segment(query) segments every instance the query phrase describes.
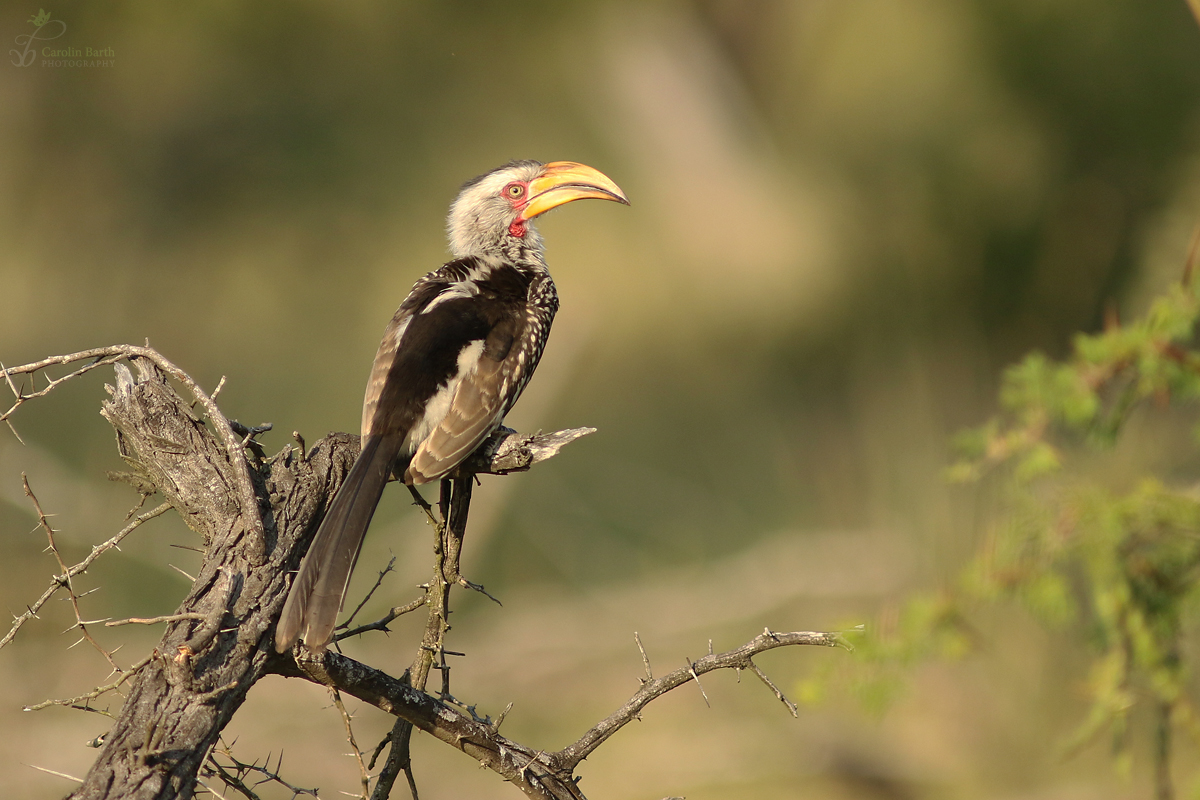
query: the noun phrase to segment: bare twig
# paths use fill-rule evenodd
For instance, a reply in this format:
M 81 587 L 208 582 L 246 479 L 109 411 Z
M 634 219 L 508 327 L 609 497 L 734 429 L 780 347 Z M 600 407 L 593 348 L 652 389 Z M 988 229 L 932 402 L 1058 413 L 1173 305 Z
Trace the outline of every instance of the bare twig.
M 130 618 L 119 620 L 105 622 L 105 627 L 115 627 L 133 624 L 138 624 L 149 625 L 170 622 L 188 620 L 203 620 L 207 617 L 203 614 L 192 612 L 183 613 L 147 618 Z
M 247 782 L 247 778 L 252 775 L 261 776 L 259 780 L 255 781 L 255 786 L 268 782 L 277 784 L 292 792 L 292 797 L 305 796 L 318 798 L 318 790 L 303 788 L 293 785 L 281 777 L 283 754 L 279 754 L 275 768 L 271 768 L 269 755 L 264 765 L 260 766 L 256 763 L 244 763 L 232 755 L 232 747 L 221 740 L 220 747 L 214 747 L 207 759 L 207 767 L 224 782 L 227 787 L 234 789 L 250 800 L 259 800 L 259 796 L 253 791 Z M 231 762 L 228 766 L 221 764 L 216 758 L 217 754 Z
M 44 773 L 52 775 L 76 782 L 77 783 L 82 783 L 83 779 L 61 772 L 31 764 L 28 764 L 29 767 Z
M 267 423 L 257 426 L 248 426 L 233 419 L 226 419 L 230 427 L 237 435 L 244 437 L 240 440 L 240 445 L 243 450 L 249 448 L 258 459 L 264 459 L 266 455 L 261 443 L 257 441 L 256 437 L 273 429 L 273 423 Z
M 507 427 L 500 427 L 456 470 L 455 475 L 492 474 L 501 475 L 528 470 L 534 465 L 555 456 L 564 446 L 577 439 L 595 432 L 595 428 L 586 427 L 562 430 L 550 433 L 528 435 L 519 433 Z
M 531 797 L 579 800 L 583 797 L 568 774 L 552 770 L 548 763 L 553 755 L 538 756 L 537 751 L 508 739 L 493 731 L 490 724 L 473 719 L 467 714 L 400 680 L 328 649 L 319 661 L 292 661 L 296 671 L 287 673 L 326 685 L 330 685 L 399 717 L 461 751 L 513 783 Z M 393 739 L 391 752 L 399 758 L 407 756 L 407 749 Z M 374 798 L 388 797 L 378 791 L 383 779 L 382 773 Z
M 172 568 L 191 582 L 194 583 L 196 578 L 177 566 L 172 564 L 167 565 Z
M 9 371 L 4 366 L 0 361 L 0 375 L 3 375 L 6 383 L 16 399 L 16 403 L 1 417 L 16 439 L 24 446 L 25 443 L 8 418 L 24 400 L 23 392 L 13 384 Z
M 13 405 L 0 416 L 0 421 L 6 421 L 27 400 L 42 396 L 66 381 L 99 367 L 125 359 L 145 358 L 186 387 L 211 421 L 214 432 L 223 445 L 237 485 L 238 499 L 258 552 L 251 554 L 256 564 L 260 564 L 265 550 L 264 534 L 261 516 L 258 512 L 258 503 L 241 443 L 215 403 L 189 375 L 153 348 L 126 344 L 95 348 L 65 355 L 50 357 L 37 362 L 3 369 L 3 375 L 16 396 Z M 11 376 L 28 374 L 32 376 L 48 367 L 74 363 L 91 359 L 94 361 L 60 378 L 52 379 L 46 388 L 26 395 L 12 386 Z
M 381 585 L 385 576 L 394 570 L 396 557 L 393 555 L 384 569 L 381 569 L 373 586 L 366 594 L 361 601 L 344 622 L 337 626 L 339 628 L 349 628 L 354 619 Z
M 224 387 L 226 382 L 226 376 L 222 375 L 210 396 L 210 397 L 214 402 Z
M 405 609 L 415 610 L 423 605 L 429 609 L 425 632 L 413 663 L 404 676 L 405 684 L 422 691 L 425 687 L 436 656 L 440 656 L 443 694 L 449 695 L 449 667 L 445 662 L 444 635 L 448 629 L 449 599 L 451 588 L 459 582 L 459 555 L 466 524 L 472 490 L 472 476 L 441 481 L 440 502 L 441 520 L 435 515 L 431 506 L 413 485 L 409 487 L 415 503 L 424 511 L 434 530 L 435 537 L 433 574 L 429 583 L 425 585 L 425 597 L 418 602 L 410 603 Z M 390 744 L 389 755 L 378 778 L 372 800 L 387 800 L 400 771 L 405 773 L 413 800 L 417 800 L 418 794 L 411 763 L 410 746 L 412 731 L 411 720 L 399 718 L 385 741 Z
M 362 790 L 361 796 L 362 800 L 368 800 L 370 789 L 370 777 L 369 772 L 363 760 L 362 752 L 357 743 L 353 732 L 351 716 L 345 707 L 340 694 L 336 688 L 331 687 L 330 692 L 332 699 L 342 718 L 346 732 L 348 741 L 350 745 L 359 770 Z
M 785 706 L 794 718 L 798 718 L 798 709 L 797 705 L 788 699 L 781 691 L 761 670 L 753 661 L 749 661 L 749 667 L 775 695 Z
M 139 502 L 130 509 L 123 521 L 128 522 L 140 509 L 144 507 L 146 501 L 155 493 L 155 489 L 145 490 L 140 491 L 140 495 Z M 110 480 L 113 479 L 114 473 L 109 473 Z
M 378 620 L 364 624 L 336 635 L 334 641 L 340 641 L 372 630 L 385 631 L 389 630 L 387 626 L 398 617 L 415 611 L 425 606 L 427 602 L 426 597 L 420 597 L 403 606 L 394 607 Z
M 425 514 L 431 525 L 440 533 L 443 523 L 434 513 L 432 506 L 423 497 L 415 486 L 408 486 L 410 493 L 414 500 L 414 505 L 418 506 Z
M 847 646 L 840 634 L 821 632 L 774 633 L 768 630 L 735 650 L 705 656 L 661 678 L 648 680 L 624 706 L 586 732 L 578 741 L 558 752 L 540 752 L 499 735 L 495 724 L 478 718 L 386 674 L 329 650 L 320 661 L 304 663 L 303 669 L 287 673 L 332 686 L 395 715 L 465 753 L 514 784 L 531 797 L 547 800 L 579 800 L 584 797 L 573 779 L 573 771 L 582 760 L 639 713 L 649 702 L 705 673 L 720 669 L 752 669 L 752 658 L 759 653 L 784 646 Z M 392 741 L 393 753 L 400 752 L 396 743 Z M 377 786 L 375 798 L 384 797 Z
M 8 422 L 17 409 L 27 401 L 44 396 L 65 382 L 102 366 L 110 365 L 124 358 L 126 354 L 103 353 L 99 351 L 87 351 L 69 356 L 54 357 L 40 362 L 9 368 L 0 365 L 0 371 L 14 397 L 14 403 L 0 415 L 0 421 Z M 96 358 L 93 362 L 53 380 L 47 376 L 48 384 L 41 390 L 37 390 L 27 394 L 13 383 L 11 375 L 31 374 L 31 384 L 37 371 L 42 370 L 49 366 L 77 362 L 89 358 Z M 112 348 L 102 348 L 106 351 Z M 30 387 L 36 389 L 35 384 Z
M 23 711 L 37 711 L 52 706 L 64 706 L 75 707 L 115 690 L 134 676 L 157 656 L 157 652 L 153 652 L 121 673 L 117 679 L 105 685 L 99 686 L 87 693 L 73 698 L 65 699 L 49 699 L 32 706 L 24 706 Z
M 87 627 L 88 622 L 83 619 L 79 604 L 79 595 L 76 594 L 70 569 L 63 559 L 54 539 L 54 532 L 37 498 L 31 488 L 26 475 L 22 473 L 23 490 L 35 508 L 39 524 L 46 534 L 48 541 L 48 548 L 54 555 L 60 570 L 61 586 L 66 589 L 76 618 L 75 626 L 81 631 L 82 639 L 88 641 L 108 662 L 115 674 L 122 671 L 113 658 L 112 653 L 101 645 L 91 634 Z
M 714 655 L 707 655 L 661 678 L 645 681 L 637 693 L 622 707 L 583 734 L 576 742 L 555 754 L 555 763 L 565 769 L 572 770 L 585 758 L 614 733 L 637 716 L 648 703 L 667 692 L 708 672 L 720 669 L 752 669 L 752 657 L 760 653 L 783 646 L 808 645 L 832 647 L 847 646 L 841 634 L 826 632 L 803 632 L 777 633 L 766 630 L 761 634 L 737 649 Z
M 226 796 L 220 792 L 219 792 L 198 776 L 196 780 L 197 785 L 202 789 L 220 800 L 227 800 Z M 255 795 L 248 800 L 258 800 L 260 799 Z
M 645 683 L 646 681 L 653 680 L 653 678 L 650 661 L 641 641 L 639 633 L 635 631 L 634 636 L 635 640 L 642 658 L 646 673 L 646 678 L 641 682 Z
M 498 605 L 503 606 L 503 603 L 497 598 L 488 592 L 483 585 L 472 582 L 459 575 L 456 582 L 461 587 L 474 591 L 487 597 Z
M 384 747 L 390 745 L 388 757 L 379 775 L 371 800 L 389 800 L 396 779 L 402 771 L 406 776 L 412 800 L 419 800 L 419 795 L 412 767 L 409 744 L 413 728 L 410 722 L 399 716 L 393 727 L 375 749 L 369 766 L 373 769 L 377 759 Z
M 701 693 L 707 707 L 711 708 L 711 703 L 700 681 L 694 665 L 690 659 L 686 659 L 688 666 L 688 671 L 700 690 Z
M 492 724 L 492 730 L 498 733 L 500 728 L 508 714 L 514 706 L 514 702 L 509 702 Z

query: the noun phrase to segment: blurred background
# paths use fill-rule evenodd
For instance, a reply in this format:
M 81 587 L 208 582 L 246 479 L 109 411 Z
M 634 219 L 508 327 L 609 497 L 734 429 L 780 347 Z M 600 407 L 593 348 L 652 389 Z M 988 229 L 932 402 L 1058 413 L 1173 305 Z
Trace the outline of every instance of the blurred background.
M 523 431 L 589 425 L 599 430 L 526 476 L 483 479 L 466 545 L 465 571 L 505 603 L 460 597 L 448 645 L 469 655 L 454 662 L 453 692 L 493 716 L 513 701 L 505 733 L 534 747 L 561 748 L 638 689 L 637 630 L 659 675 L 708 650 L 734 648 L 763 630 L 825 629 L 872 620 L 911 591 L 947 583 L 979 544 L 995 511 L 989 491 L 945 485 L 952 433 L 991 415 L 1000 369 L 1032 348 L 1063 356 L 1075 331 L 1098 329 L 1108 307 L 1131 316 L 1180 273 L 1200 205 L 1200 34 L 1183 0 L 605 0 L 589 3 L 524 2 L 64 3 L 45 9 L 68 27 L 55 46 L 114 50 L 108 67 L 0 66 L 0 359 L 9 366 L 104 344 L 148 341 L 211 390 L 224 375 L 221 409 L 246 424 L 274 423 L 267 451 L 357 427 L 364 382 L 382 329 L 414 280 L 446 259 L 442 217 L 462 181 L 513 158 L 584 161 L 620 183 L 633 205 L 575 204 L 540 221 L 563 306 L 541 368 L 509 422 Z M 984 648 L 962 662 L 917 667 L 906 695 L 880 717 L 835 691 L 793 719 L 758 681 L 721 673 L 703 679 L 712 707 L 689 685 L 660 700 L 580 768 L 590 798 L 1107 798 L 1148 796 L 1149 752 L 1135 751 L 1132 778 L 1114 775 L 1102 743 L 1067 760 L 1057 748 L 1084 712 L 1084 643 L 1047 634 L 1016 610 L 983 620 Z M 19 482 L 26 471 L 71 563 L 119 528 L 136 495 L 104 474 L 122 467 L 99 409 L 110 374 L 94 373 L 24 407 L 13 420 L 26 445 L 0 430 L 0 599 L 16 614 L 44 590 L 54 565 Z M 23 715 L 23 704 L 83 693 L 106 677 L 100 655 L 72 644 L 70 605 L 56 600 L 0 656 L 0 778 L 8 797 L 57 798 L 73 784 L 32 767 L 82 776 L 97 752 L 83 745 L 108 727 L 106 717 L 57 708 Z M 358 789 L 339 715 L 318 687 L 276 678 L 258 685 L 227 732 L 244 762 L 283 754 L 286 779 L 332 798 Z M 196 539 L 173 515 L 152 521 L 83 578 L 89 618 L 168 614 L 187 590 Z M 387 493 L 350 590 L 360 597 L 393 553 L 398 565 L 363 615 L 415 598 L 428 564 L 432 534 L 397 491 Z M 418 734 L 413 750 L 423 799 L 518 796 L 461 754 Z M 851 669 L 851 654 L 794 648 L 762 656 L 760 664 L 788 694 L 806 695 L 807 678 L 830 660 Z M 350 654 L 398 673 L 411 659 L 419 620 L 347 648 Z M 149 651 L 160 632 L 126 627 L 97 633 L 127 665 Z M 33 32 L 34 4 L 0 4 L 0 42 Z M 369 750 L 391 725 L 384 714 L 354 701 L 358 743 Z M 1170 468 L 1194 474 L 1194 453 L 1172 448 Z

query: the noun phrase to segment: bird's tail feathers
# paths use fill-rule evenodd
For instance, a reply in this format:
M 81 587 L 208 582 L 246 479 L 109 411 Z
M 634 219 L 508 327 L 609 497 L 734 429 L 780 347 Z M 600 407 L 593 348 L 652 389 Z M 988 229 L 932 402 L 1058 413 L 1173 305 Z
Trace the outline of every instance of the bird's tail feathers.
M 308 647 L 321 650 L 329 643 L 364 537 L 400 449 L 402 437 L 394 436 L 369 436 L 364 439 L 362 451 L 330 506 L 296 575 L 276 630 L 275 645 L 278 652 L 286 652 L 302 634 Z

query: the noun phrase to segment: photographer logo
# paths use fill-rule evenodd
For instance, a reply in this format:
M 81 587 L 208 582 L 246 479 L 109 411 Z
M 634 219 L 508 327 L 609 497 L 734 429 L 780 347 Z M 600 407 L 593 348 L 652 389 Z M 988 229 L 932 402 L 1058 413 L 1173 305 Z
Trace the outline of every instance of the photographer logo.
M 26 68 L 36 63 L 44 67 L 61 67 L 88 68 L 113 66 L 115 62 L 115 50 L 111 47 L 100 48 L 88 46 L 83 47 L 69 46 L 52 46 L 46 43 L 59 39 L 67 33 L 67 24 L 61 20 L 52 19 L 50 12 L 41 9 L 27 21 L 35 28 L 32 32 L 16 36 L 14 42 L 18 47 L 9 50 L 11 64 L 17 67 Z

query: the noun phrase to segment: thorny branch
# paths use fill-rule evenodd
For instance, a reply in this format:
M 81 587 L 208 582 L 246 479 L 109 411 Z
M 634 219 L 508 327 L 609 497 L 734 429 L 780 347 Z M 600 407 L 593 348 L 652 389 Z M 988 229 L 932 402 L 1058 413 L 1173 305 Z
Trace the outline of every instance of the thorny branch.
M 242 454 L 242 444 L 215 403 L 188 374 L 149 346 L 113 345 L 44 359 L 40 361 L 0 370 L 15 398 L 13 405 L 0 416 L 0 420 L 11 425 L 10 416 L 27 400 L 44 395 L 65 381 L 99 367 L 125 359 L 132 361 L 139 358 L 148 360 L 188 389 L 195 401 L 203 408 L 211 423 L 214 432 L 224 445 L 230 465 L 234 470 L 238 500 L 244 511 L 244 517 L 251 525 L 250 538 L 257 543 L 257 551 L 249 554 L 260 566 L 265 545 L 263 541 L 264 533 L 261 516 L 257 513 L 258 499 L 251 481 L 248 466 Z M 94 358 L 91 363 L 57 379 L 51 379 L 44 389 L 27 395 L 13 383 L 12 376 L 28 374 L 33 388 L 37 373 L 53 366 L 76 363 Z
M 113 364 L 125 355 L 101 356 L 94 361 L 72 372 L 53 380 L 47 376 L 48 385 L 37 391 L 35 379 L 37 370 L 57 364 L 70 363 L 89 357 L 75 358 L 69 356 L 56 358 L 65 360 L 48 359 L 35 365 L 26 365 L 9 369 L 0 364 L 0 373 L 14 396 L 14 403 L 4 413 L 0 414 L 0 420 L 6 423 L 15 437 L 23 443 L 9 419 L 22 404 L 29 400 L 44 396 L 62 383 L 99 367 Z M 31 393 L 25 394 L 23 388 L 18 388 L 11 379 L 13 375 L 25 374 L 27 371 L 30 375 Z
M 782 692 L 766 675 L 756 664 L 750 662 L 749 667 L 786 707 L 794 718 L 798 718 L 798 706 L 792 701 L 787 698 Z
M 538 751 L 499 735 L 498 724 L 462 711 L 387 674 L 337 653 L 327 652 L 320 660 L 305 660 L 281 669 L 281 673 L 333 687 L 397 716 L 468 755 L 523 790 L 527 796 L 547 800 L 582 800 L 583 796 L 572 773 L 579 763 L 622 727 L 637 717 L 641 710 L 653 700 L 701 675 L 720 669 L 754 669 L 753 656 L 784 646 L 848 647 L 839 633 L 811 632 L 778 633 L 767 630 L 735 650 L 705 656 L 661 678 L 647 681 L 622 707 L 583 734 L 576 742 L 556 752 Z
M 72 578 L 69 574 L 69 569 L 62 557 L 54 538 L 54 531 L 30 486 L 27 476 L 22 472 L 23 491 L 33 504 L 38 519 L 38 523 L 47 536 L 48 548 L 54 555 L 59 567 L 61 575 L 68 576 L 63 579 L 63 586 L 67 591 L 76 619 L 74 627 L 80 629 L 81 637 L 72 647 L 86 640 L 106 659 L 115 673 L 122 672 L 109 651 L 100 645 L 87 629 L 87 623 L 82 617 L 79 605 L 79 598 L 75 591 Z
M 426 605 L 426 597 L 420 597 L 402 606 L 393 607 L 382 617 L 375 621 L 358 626 L 335 635 L 335 642 L 363 634 L 369 631 L 389 631 L 388 625 L 399 617 L 418 610 Z
M 341 482 L 353 457 L 353 437 L 329 436 L 308 451 L 299 434 L 300 453 L 289 448 L 269 460 L 254 437 L 270 429 L 269 424 L 250 428 L 228 420 L 187 374 L 150 348 L 118 344 L 0 370 L 16 401 L 0 418 L 11 426 L 10 417 L 23 403 L 99 366 L 116 365 L 119 385 L 104 413 L 118 430 L 122 456 L 153 477 L 139 492 L 161 491 L 169 502 L 136 518 L 77 565 L 68 567 L 57 549 L 47 517 L 25 484 L 61 570 L 42 597 L 16 620 L 0 646 L 5 646 L 58 589 L 68 589 L 82 635 L 113 661 L 89 634 L 71 580 L 145 521 L 175 506 L 195 529 L 219 534 L 206 540 L 205 559 L 187 601 L 173 615 L 112 621 L 108 625 L 167 623 L 161 646 L 110 682 L 74 699 L 46 701 L 28 710 L 56 704 L 91 710 L 90 701 L 129 683 L 129 696 L 96 764 L 74 797 L 121 797 L 122 780 L 147 781 L 152 773 L 170 777 L 156 797 L 188 795 L 214 776 L 249 799 L 259 784 L 272 781 L 299 795 L 316 796 L 316 790 L 301 789 L 280 778 L 282 755 L 272 767 L 238 761 L 218 736 L 252 684 L 269 671 L 330 686 L 359 766 L 362 797 L 370 790 L 370 772 L 385 746 L 391 745 L 371 798 L 385 800 L 402 771 L 416 800 L 409 744 L 414 726 L 464 752 L 533 798 L 583 800 L 574 772 L 578 764 L 657 697 L 717 669 L 750 669 L 795 716 L 797 709 L 753 662 L 754 656 L 774 648 L 797 645 L 845 646 L 838 633 L 763 633 L 733 651 L 708 654 L 660 678 L 654 678 L 641 637 L 634 635 L 647 673 L 638 691 L 621 707 L 559 752 L 538 751 L 502 736 L 498 730 L 511 705 L 493 722 L 451 696 L 447 655 L 459 655 L 445 648 L 451 590 L 455 585 L 486 592 L 460 575 L 459 564 L 475 473 L 503 474 L 528 469 L 594 429 L 582 428 L 528 437 L 502 427 L 443 485 L 437 513 L 414 491 L 414 496 L 431 521 L 435 536 L 435 564 L 423 597 L 391 609 L 377 621 L 350 628 L 351 623 L 391 569 L 391 563 L 344 624 L 338 640 L 387 627 L 397 616 L 427 607 L 427 627 L 412 665 L 399 679 L 330 650 L 318 656 L 299 648 L 294 654 L 276 655 L 266 646 L 287 589 L 283 576 L 297 564 L 327 501 Z M 339 692 L 351 695 L 398 717 L 396 724 L 366 765 Z M 156 432 L 164 414 L 188 412 L 161 372 L 188 389 L 207 415 L 215 441 L 192 438 L 188 424 Z M 214 495 L 185 491 L 190 459 L 207 459 L 206 486 L 224 487 L 236 504 L 222 506 L 195 499 Z M 174 702 L 170 718 L 131 716 L 129 709 L 147 694 Z M 37 389 L 35 376 L 49 367 L 91 361 Z M 204 709 L 195 732 L 166 730 L 190 709 Z M 229 470 L 198 450 L 219 443 Z M 424 688 L 432 671 L 441 672 L 441 690 L 432 694 Z M 105 762 L 132 748 L 140 755 L 135 762 Z M 135 379 L 120 361 L 137 364 L 142 379 Z M 12 380 L 29 374 L 30 390 Z M 176 760 L 164 768 L 166 753 Z
M 283 756 L 282 751 L 277 758 L 275 768 L 271 767 L 269 755 L 264 765 L 242 762 L 233 755 L 232 748 L 221 739 L 209 754 L 202 772 L 206 777 L 217 776 L 228 787 L 234 789 L 250 800 L 260 800 L 258 794 L 253 791 L 251 784 L 256 787 L 265 783 L 274 783 L 283 787 L 292 792 L 292 798 L 303 796 L 318 797 L 318 789 L 308 789 L 294 786 L 281 777 Z M 228 765 L 221 764 L 217 759 L 218 755 L 228 760 Z M 256 780 L 251 781 L 251 776 L 259 776 Z M 208 789 L 212 794 L 219 796 L 215 791 Z
M 370 789 L 370 775 L 363 758 L 362 750 L 358 745 L 352 728 L 352 716 L 347 710 L 337 689 L 331 687 L 330 692 L 333 702 L 341 717 L 346 731 L 348 742 L 351 748 L 351 755 L 355 758 L 359 773 L 362 791 L 361 796 L 362 800 L 367 800 Z
M 49 587 L 24 613 L 15 616 L 11 630 L 0 641 L 0 649 L 12 641 L 20 629 L 28 620 L 36 617 L 39 610 L 61 589 L 65 586 L 68 580 L 85 572 L 98 557 L 109 550 L 117 547 L 123 539 L 148 520 L 161 515 L 171 508 L 170 503 L 165 503 L 135 518 L 113 537 L 98 545 L 94 545 L 90 553 L 84 560 L 69 568 L 64 573 L 52 576 Z
M 82 636 L 71 647 L 85 641 L 89 642 L 106 660 L 112 669 L 112 674 L 119 674 L 123 671 L 113 658 L 113 654 L 99 643 L 88 630 L 88 625 L 99 621 L 85 621 L 82 616 L 79 604 L 79 596 L 75 591 L 71 569 L 66 564 L 54 539 L 54 531 L 36 496 L 31 489 L 27 476 L 22 472 L 23 490 L 34 506 L 39 525 L 47 536 L 48 548 L 55 556 L 60 572 L 57 578 L 61 587 L 66 589 L 77 622 L 71 628 L 77 628 Z
M 115 627 L 133 624 L 139 624 L 148 625 L 187 620 L 203 620 L 206 618 L 203 614 L 191 612 L 176 614 L 159 616 L 151 618 L 130 618 L 121 620 L 109 621 L 104 623 L 106 627 Z
M 346 619 L 342 623 L 338 625 L 338 628 L 348 628 L 361 610 L 369 601 L 382 584 L 386 575 L 393 571 L 396 559 L 393 555 L 387 564 L 383 569 L 379 571 L 376 581 L 372 587 Z
M 758 671 L 751 658 L 759 654 L 780 647 L 801 645 L 849 648 L 849 644 L 840 634 L 831 632 L 802 632 L 780 633 L 766 629 L 754 639 L 738 648 L 724 653 L 706 655 L 660 678 L 644 680 L 641 687 L 625 705 L 590 729 L 574 743 L 553 755 L 560 768 L 572 770 L 585 758 L 614 733 L 637 716 L 648 703 L 668 692 L 706 673 L 721 669 L 750 669 Z M 771 687 L 790 710 L 793 706 L 768 682 Z M 649 672 L 648 658 L 646 665 Z
M 111 691 L 115 690 L 132 678 L 158 655 L 155 651 L 126 670 L 120 672 L 119 676 L 110 683 L 100 686 L 82 695 L 67 699 L 52 699 L 30 706 L 23 707 L 25 711 L 37 711 L 52 706 L 66 706 L 91 710 L 87 703 Z
M 444 637 L 450 626 L 448 622 L 450 597 L 453 586 L 465 581 L 459 573 L 459 556 L 465 532 L 474 477 L 469 475 L 442 481 L 439 505 L 440 519 L 433 514 L 433 509 L 416 490 L 412 490 L 414 500 L 425 512 L 434 532 L 434 557 L 433 572 L 421 604 L 429 608 L 426 628 L 412 664 L 406 674 L 406 684 L 419 691 L 425 690 L 430 671 L 437 665 L 442 674 L 442 700 L 449 698 L 449 668 L 445 658 Z M 418 794 L 411 764 L 410 746 L 413 722 L 401 715 L 385 739 L 390 744 L 389 755 L 377 780 L 373 800 L 384 800 L 389 797 L 396 778 L 402 771 L 406 776 L 413 800 L 417 800 Z

